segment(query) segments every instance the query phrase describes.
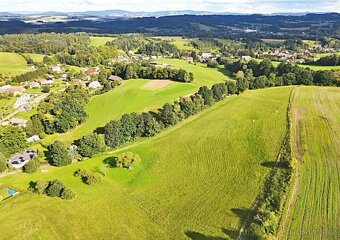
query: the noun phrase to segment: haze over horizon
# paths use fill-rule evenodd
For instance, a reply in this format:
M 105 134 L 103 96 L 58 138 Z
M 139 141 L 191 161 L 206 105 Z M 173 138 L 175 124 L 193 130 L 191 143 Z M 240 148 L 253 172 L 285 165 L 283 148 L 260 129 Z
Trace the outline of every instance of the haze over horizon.
M 202 11 L 219 12 L 242 13 L 246 14 L 259 13 L 267 14 L 274 13 L 289 13 L 312 12 L 340 12 L 340 0 L 281 0 L 277 1 L 271 0 L 187 0 L 143 0 L 139 1 L 135 0 L 127 0 L 123 2 L 107 0 L 62 0 L 58 1 L 42 0 L 0 0 L 0 12 L 45 12 L 49 11 L 70 12 L 95 11 L 114 10 L 123 10 L 135 12 L 177 11 L 185 10 Z

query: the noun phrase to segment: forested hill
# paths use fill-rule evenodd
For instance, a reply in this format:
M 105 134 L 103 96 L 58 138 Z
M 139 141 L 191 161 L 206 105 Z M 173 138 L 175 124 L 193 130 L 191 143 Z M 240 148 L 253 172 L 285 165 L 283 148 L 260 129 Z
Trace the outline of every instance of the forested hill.
M 299 37 L 313 38 L 328 35 L 336 37 L 340 32 L 340 14 L 336 13 L 327 13 L 323 14 L 309 14 L 298 16 L 288 16 L 278 15 L 274 16 L 266 15 L 193 15 L 169 16 L 162 17 L 126 18 L 107 19 L 109 18 L 99 18 L 95 21 L 84 20 L 84 18 L 74 19 L 77 17 L 68 16 L 70 21 L 60 22 L 44 22 L 44 21 L 25 23 L 19 18 L 15 18 L 8 21 L 0 21 L 0 34 L 13 33 L 40 32 L 78 32 L 83 31 L 97 33 L 129 33 L 133 32 L 148 33 L 159 35 L 184 35 L 194 37 L 202 37 L 206 36 L 215 37 L 241 37 L 247 34 L 247 36 L 260 37 L 280 38 Z

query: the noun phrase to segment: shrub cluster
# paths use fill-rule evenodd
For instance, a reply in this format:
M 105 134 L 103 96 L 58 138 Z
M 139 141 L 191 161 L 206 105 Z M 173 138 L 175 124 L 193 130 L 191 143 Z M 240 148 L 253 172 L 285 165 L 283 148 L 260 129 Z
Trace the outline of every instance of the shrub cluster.
M 32 160 L 26 163 L 23 167 L 23 171 L 27 173 L 33 173 L 37 171 L 40 165 L 40 161 L 38 157 L 36 156 L 34 156 Z
M 40 180 L 36 182 L 30 182 L 30 186 L 28 190 L 38 194 L 44 194 L 50 197 L 58 197 L 63 199 L 68 200 L 75 198 L 76 196 L 75 192 L 71 189 L 66 187 L 63 182 L 57 179 L 50 181 L 44 180 Z
M 130 167 L 132 163 L 140 163 L 141 161 L 140 156 L 131 152 L 121 153 L 117 158 L 116 156 L 115 161 L 116 167 L 121 168 L 128 168 Z
M 98 175 L 94 175 L 93 173 L 86 169 L 78 169 L 74 174 L 74 176 L 79 177 L 81 177 L 82 181 L 86 184 L 89 185 L 93 185 L 99 183 L 100 183 L 101 179 L 102 178 Z

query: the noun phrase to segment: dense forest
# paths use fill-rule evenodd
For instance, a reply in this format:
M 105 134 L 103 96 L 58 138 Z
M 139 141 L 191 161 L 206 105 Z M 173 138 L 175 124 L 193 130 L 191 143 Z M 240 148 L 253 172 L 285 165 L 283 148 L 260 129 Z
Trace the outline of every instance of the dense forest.
M 19 19 L 3 22 L 0 21 L 0 34 L 33 32 L 37 33 L 44 32 L 51 32 L 66 33 L 84 31 L 95 33 L 113 33 L 117 34 L 124 33 L 148 33 L 167 36 L 171 35 L 197 37 L 216 37 L 220 38 L 233 37 L 282 38 L 286 38 L 303 37 L 308 39 L 321 37 L 325 35 L 338 37 L 340 29 L 340 14 L 334 13 L 328 13 L 324 14 L 309 14 L 297 16 L 289 16 L 273 15 L 269 16 L 256 14 L 252 15 L 203 15 L 201 16 L 191 15 L 156 17 L 133 18 L 127 19 L 123 18 L 109 19 L 103 19 L 103 21 L 95 21 L 85 20 L 51 23 L 47 23 L 43 25 L 37 25 L 23 22 Z M 252 32 L 247 32 L 246 29 L 252 29 Z

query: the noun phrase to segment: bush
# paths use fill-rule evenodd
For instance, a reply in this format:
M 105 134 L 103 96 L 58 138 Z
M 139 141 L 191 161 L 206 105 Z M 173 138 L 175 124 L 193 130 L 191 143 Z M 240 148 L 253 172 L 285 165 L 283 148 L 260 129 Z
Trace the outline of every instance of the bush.
M 116 167 L 123 168 L 123 167 L 128 168 L 133 163 L 140 163 L 141 161 L 140 157 L 136 154 L 131 153 L 133 152 L 128 152 L 120 155 L 116 158 Z
M 83 157 L 91 157 L 95 154 L 100 152 L 102 148 L 100 139 L 98 134 L 94 133 L 95 134 L 88 135 L 81 138 L 76 144 L 78 148 L 78 153 Z
M 211 60 L 207 63 L 207 67 L 211 68 L 215 68 L 219 67 L 219 63 L 215 60 Z
M 38 157 L 36 156 L 34 156 L 34 158 L 23 166 L 23 171 L 27 173 L 33 173 L 37 171 L 40 165 L 40 161 Z
M 46 194 L 51 197 L 60 197 L 65 187 L 65 185 L 59 180 L 57 179 L 50 181 L 49 185 L 46 190 Z
M 79 169 L 73 174 L 77 177 L 80 176 L 83 182 L 89 185 L 93 185 L 99 183 L 101 181 L 101 177 L 97 175 L 91 174 L 93 173 L 86 169 Z
M 60 197 L 63 199 L 68 200 L 74 199 L 76 196 L 75 192 L 72 189 L 68 188 L 64 188 L 62 192 Z
M 69 154 L 68 150 L 63 143 L 59 141 L 55 141 L 52 145 L 49 146 L 51 162 L 54 166 L 65 166 L 71 164 L 72 162 L 71 158 Z
M 64 185 L 64 183 L 57 179 L 50 181 L 44 180 L 40 180 L 36 182 L 30 182 L 30 187 L 27 189 L 34 193 L 41 194 L 46 194 L 47 196 L 54 197 L 58 197 L 67 200 L 75 198 L 76 194 L 75 193 L 72 189 L 68 188 Z

